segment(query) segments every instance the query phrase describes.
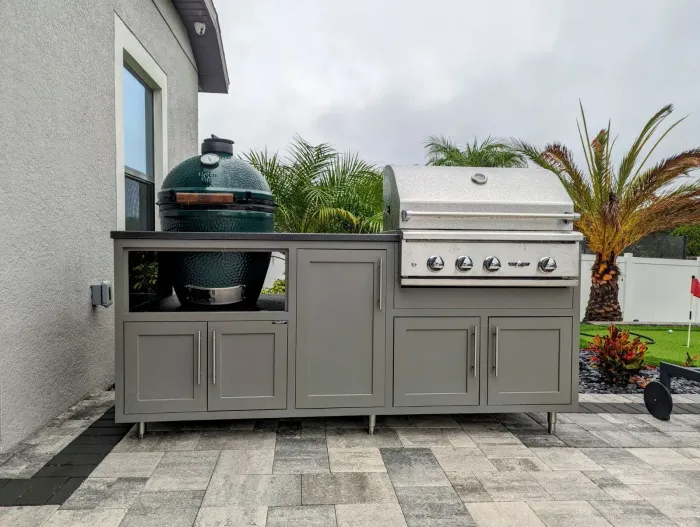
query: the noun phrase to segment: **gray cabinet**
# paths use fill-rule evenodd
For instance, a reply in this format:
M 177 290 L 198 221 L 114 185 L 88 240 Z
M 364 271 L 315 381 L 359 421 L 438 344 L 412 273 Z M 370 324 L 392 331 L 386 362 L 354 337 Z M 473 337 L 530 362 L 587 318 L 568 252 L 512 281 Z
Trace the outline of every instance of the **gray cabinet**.
M 242 321 L 240 322 L 209 322 L 209 327 L 208 410 L 253 410 L 286 409 L 287 365 L 287 325 L 268 321 Z
M 170 412 L 207 411 L 206 357 L 206 342 L 207 322 L 125 322 L 124 327 L 124 362 L 125 390 L 124 395 L 125 413 L 149 413 Z
M 571 403 L 572 363 L 572 341 L 573 319 L 569 317 L 491 317 L 489 321 L 489 332 L 488 405 L 550 404 L 567 404 Z
M 479 344 L 478 333 L 480 321 L 479 317 L 401 317 L 394 319 L 394 406 L 440 406 L 479 405 Z
M 296 351 L 296 408 L 375 407 L 384 405 L 385 352 L 386 254 L 385 250 L 308 250 L 298 250 L 297 265 L 297 300 L 296 304 L 297 324 Z

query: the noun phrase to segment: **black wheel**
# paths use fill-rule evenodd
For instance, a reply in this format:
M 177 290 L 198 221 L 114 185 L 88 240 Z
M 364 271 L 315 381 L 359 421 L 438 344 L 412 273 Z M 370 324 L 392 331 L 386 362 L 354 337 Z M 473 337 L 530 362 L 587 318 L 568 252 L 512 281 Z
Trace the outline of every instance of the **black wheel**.
M 660 420 L 669 420 L 672 411 L 673 405 L 672 397 L 670 391 L 661 383 L 656 381 L 652 381 L 645 387 L 644 394 L 644 401 L 647 409 L 651 415 Z

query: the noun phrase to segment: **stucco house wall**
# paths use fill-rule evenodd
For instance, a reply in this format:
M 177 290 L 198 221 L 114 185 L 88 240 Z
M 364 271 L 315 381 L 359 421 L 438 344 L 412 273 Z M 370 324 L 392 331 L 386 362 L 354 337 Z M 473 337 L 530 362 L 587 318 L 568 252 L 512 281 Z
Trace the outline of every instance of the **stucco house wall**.
M 167 169 L 197 152 L 198 72 L 186 30 L 170 0 L 11 0 L 0 2 L 0 172 L 0 372 L 0 453 L 6 452 L 93 389 L 111 385 L 114 372 L 114 308 L 92 308 L 88 286 L 113 278 L 112 244 L 108 232 L 117 228 L 115 82 L 115 12 L 167 76 Z

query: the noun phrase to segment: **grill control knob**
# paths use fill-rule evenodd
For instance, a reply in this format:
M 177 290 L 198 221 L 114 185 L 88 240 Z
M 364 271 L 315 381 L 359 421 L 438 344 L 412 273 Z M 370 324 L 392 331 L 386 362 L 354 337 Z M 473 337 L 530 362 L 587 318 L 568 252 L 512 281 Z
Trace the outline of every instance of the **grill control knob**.
M 427 264 L 428 268 L 433 271 L 441 271 L 444 267 L 444 260 L 439 256 L 432 256 L 428 258 Z
M 550 273 L 557 269 L 557 265 L 555 259 L 552 257 L 543 257 L 539 262 L 539 267 L 543 272 Z
M 460 256 L 456 261 L 456 268 L 460 271 L 465 272 L 471 270 L 473 266 L 473 263 L 470 257 L 466 256 Z
M 484 264 L 484 269 L 489 272 L 494 272 L 498 271 L 501 267 L 501 262 L 496 256 L 492 256 L 485 259 Z

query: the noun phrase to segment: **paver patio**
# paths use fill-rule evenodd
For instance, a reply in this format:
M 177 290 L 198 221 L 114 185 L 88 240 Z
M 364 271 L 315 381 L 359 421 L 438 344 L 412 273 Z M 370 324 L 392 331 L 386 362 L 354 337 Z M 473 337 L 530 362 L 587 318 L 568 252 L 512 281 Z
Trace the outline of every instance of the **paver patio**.
M 583 414 L 560 414 L 556 436 L 546 434 L 545 414 L 528 414 L 378 417 L 375 436 L 366 433 L 366 417 L 152 424 L 145 440 L 138 440 L 132 427 L 112 423 L 113 392 L 100 392 L 78 404 L 0 459 L 0 505 L 0 524 L 4 526 L 276 526 L 332 527 L 585 526 L 700 526 L 700 401 L 688 396 L 684 413 L 674 414 L 670 422 L 657 421 L 639 410 L 639 400 L 633 396 L 584 396 Z

